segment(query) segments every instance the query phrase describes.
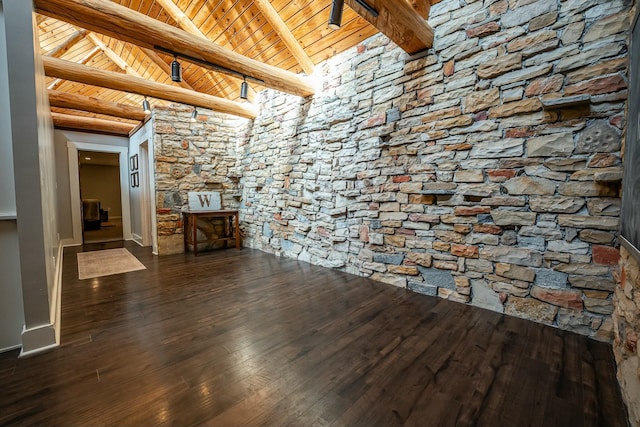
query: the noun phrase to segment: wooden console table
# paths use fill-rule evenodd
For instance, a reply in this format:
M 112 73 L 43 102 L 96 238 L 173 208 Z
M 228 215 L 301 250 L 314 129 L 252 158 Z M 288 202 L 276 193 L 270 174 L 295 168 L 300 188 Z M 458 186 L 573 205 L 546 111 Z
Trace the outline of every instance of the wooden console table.
M 198 218 L 224 218 L 224 237 L 208 240 L 207 243 L 219 241 L 223 241 L 226 249 L 228 241 L 234 239 L 236 250 L 241 248 L 239 223 L 238 210 L 214 210 L 212 211 L 182 211 L 183 219 L 184 247 L 186 253 L 188 249 L 189 237 L 191 231 L 194 256 L 198 255 L 197 224 Z M 191 225 L 191 230 L 188 229 Z

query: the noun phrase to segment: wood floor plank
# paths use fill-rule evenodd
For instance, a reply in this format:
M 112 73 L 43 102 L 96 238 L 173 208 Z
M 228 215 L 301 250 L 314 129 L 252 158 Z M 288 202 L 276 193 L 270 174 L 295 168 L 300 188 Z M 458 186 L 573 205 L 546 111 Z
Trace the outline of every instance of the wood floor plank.
M 66 249 L 63 261 L 62 342 L 58 350 L 19 360 L 16 351 L 0 354 L 0 425 L 135 425 L 412 426 L 624 426 L 627 422 L 617 383 L 611 346 L 567 332 L 442 299 L 424 296 L 352 275 L 247 249 L 208 252 L 196 258 L 189 254 L 156 257 L 146 248 L 120 242 Z M 146 266 L 146 270 L 78 281 L 76 252 L 125 246 Z

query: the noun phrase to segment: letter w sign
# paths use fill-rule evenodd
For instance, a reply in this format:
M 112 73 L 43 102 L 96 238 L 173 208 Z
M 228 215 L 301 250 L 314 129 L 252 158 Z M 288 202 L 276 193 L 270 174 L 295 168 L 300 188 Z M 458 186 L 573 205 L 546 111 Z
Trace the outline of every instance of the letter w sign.
M 192 211 L 200 211 L 221 210 L 221 198 L 219 192 L 189 192 L 188 197 L 189 209 Z

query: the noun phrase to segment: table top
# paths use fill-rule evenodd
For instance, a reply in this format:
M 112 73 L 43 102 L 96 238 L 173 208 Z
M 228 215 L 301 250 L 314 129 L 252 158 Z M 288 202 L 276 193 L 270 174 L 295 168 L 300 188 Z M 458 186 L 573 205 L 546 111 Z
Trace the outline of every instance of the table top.
M 236 215 L 238 212 L 238 210 L 186 210 L 182 210 L 181 212 L 186 215 Z

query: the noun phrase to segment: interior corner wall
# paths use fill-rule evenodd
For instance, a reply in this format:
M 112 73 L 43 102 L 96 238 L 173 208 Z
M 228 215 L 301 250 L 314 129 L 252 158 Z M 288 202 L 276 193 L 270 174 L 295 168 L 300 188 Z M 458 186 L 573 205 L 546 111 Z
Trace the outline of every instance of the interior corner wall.
M 24 323 L 24 316 L 22 299 L 16 212 L 11 124 L 9 97 L 9 89 L 7 75 L 8 71 L 7 62 L 3 4 L 0 1 L 0 254 L 0 271 L 2 271 L 2 283 L 0 287 L 0 352 L 21 346 L 21 334 Z
M 68 141 L 101 145 L 107 145 L 127 147 L 129 143 L 128 138 L 123 137 L 103 135 L 81 132 L 55 129 L 54 132 L 54 143 L 57 189 L 56 187 L 57 221 L 57 225 L 60 235 L 61 241 L 70 241 L 74 239 L 71 211 L 71 200 L 69 176 L 69 164 L 67 146 Z
M 436 32 L 433 48 L 423 57 L 412 59 L 381 34 L 350 50 L 316 66 L 317 94 L 309 100 L 265 90 L 260 96 L 260 112 L 241 150 L 241 218 L 247 246 L 364 276 L 421 293 L 467 303 L 608 341 L 612 338 L 612 296 L 616 283 L 617 235 L 620 207 L 620 146 L 625 123 L 629 3 L 621 0 L 500 2 L 464 2 L 444 0 L 432 6 L 429 21 Z

